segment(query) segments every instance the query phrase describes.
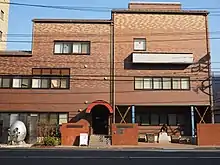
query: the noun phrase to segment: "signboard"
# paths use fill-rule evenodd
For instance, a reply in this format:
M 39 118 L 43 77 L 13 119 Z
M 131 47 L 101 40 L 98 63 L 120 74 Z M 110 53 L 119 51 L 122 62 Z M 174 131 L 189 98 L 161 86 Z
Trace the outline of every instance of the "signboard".
M 80 144 L 78 145 L 83 146 L 87 146 L 88 144 L 88 134 L 86 133 L 80 133 Z

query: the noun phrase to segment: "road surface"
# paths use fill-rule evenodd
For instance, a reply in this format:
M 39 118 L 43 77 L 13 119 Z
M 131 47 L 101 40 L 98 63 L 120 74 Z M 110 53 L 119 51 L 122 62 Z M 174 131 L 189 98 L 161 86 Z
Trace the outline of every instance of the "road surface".
M 205 151 L 187 150 L 189 151 L 177 150 L 138 150 L 134 151 L 122 150 L 91 150 L 61 149 L 0 149 L 0 164 L 3 165 L 50 165 L 48 164 L 57 165 L 68 165 L 72 164 L 75 165 L 111 165 L 137 165 L 137 163 L 145 164 L 158 165 L 164 165 L 162 164 L 171 165 L 186 165 L 197 164 L 201 165 L 214 164 L 220 164 L 220 151 L 215 150 L 213 151 Z

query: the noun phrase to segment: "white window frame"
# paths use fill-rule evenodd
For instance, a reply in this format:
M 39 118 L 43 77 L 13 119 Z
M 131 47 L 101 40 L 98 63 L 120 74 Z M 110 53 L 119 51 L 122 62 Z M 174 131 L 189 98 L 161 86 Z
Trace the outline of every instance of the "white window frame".
M 135 89 L 140 90 L 138 89 L 143 89 L 144 85 L 144 80 L 143 82 L 144 78 L 140 77 L 135 77 Z M 140 83 L 141 84 L 136 84 L 136 83 Z M 140 85 L 140 87 L 137 86 Z
M 168 77 L 164 77 L 163 79 L 162 77 L 163 89 L 167 90 L 171 90 L 172 88 L 172 78 Z
M 134 51 L 146 51 L 146 39 L 144 38 L 134 38 Z
M 59 113 L 58 118 L 59 122 L 58 120 L 59 125 L 63 124 L 64 123 L 68 123 L 68 114 L 66 113 Z
M 162 78 L 158 77 L 159 78 L 155 77 L 153 79 L 153 89 L 157 90 L 161 90 L 162 88 Z M 155 87 L 157 81 L 158 85 L 158 87 Z M 159 80 L 159 81 L 158 82 L 158 80 Z

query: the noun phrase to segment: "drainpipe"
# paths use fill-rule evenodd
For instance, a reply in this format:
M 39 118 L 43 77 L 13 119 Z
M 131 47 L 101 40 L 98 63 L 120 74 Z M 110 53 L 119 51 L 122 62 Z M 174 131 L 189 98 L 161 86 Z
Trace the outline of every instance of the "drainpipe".
M 212 86 L 211 80 L 212 82 L 211 66 L 211 58 L 210 51 L 209 40 L 208 25 L 208 21 L 207 19 L 208 15 L 205 15 L 206 32 L 206 42 L 207 54 L 209 57 L 208 65 L 208 69 L 209 85 L 209 99 L 211 111 L 211 116 L 212 124 L 216 123 L 215 122 L 214 117 L 213 97 Z
M 111 28 L 111 46 L 112 44 L 111 49 L 111 55 L 112 59 L 111 57 L 112 69 L 112 83 L 111 81 L 112 87 L 111 85 L 112 89 L 112 98 L 111 96 L 112 100 L 113 116 L 113 123 L 117 122 L 115 120 L 116 113 L 115 110 L 115 61 L 114 46 L 114 13 L 112 13 L 111 16 L 112 16 L 111 21 L 112 19 Z

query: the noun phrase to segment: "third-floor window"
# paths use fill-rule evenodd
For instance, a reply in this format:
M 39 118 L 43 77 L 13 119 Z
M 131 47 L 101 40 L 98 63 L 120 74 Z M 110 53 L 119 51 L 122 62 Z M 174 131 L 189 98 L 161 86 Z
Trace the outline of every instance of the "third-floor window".
M 55 41 L 54 52 L 54 54 L 65 54 L 72 55 L 70 54 L 81 55 L 89 55 L 90 53 L 90 42 L 87 41 L 83 42 L 69 42 L 69 41 L 67 42 Z
M 134 41 L 134 51 L 146 51 L 146 39 L 144 38 L 135 38 Z

